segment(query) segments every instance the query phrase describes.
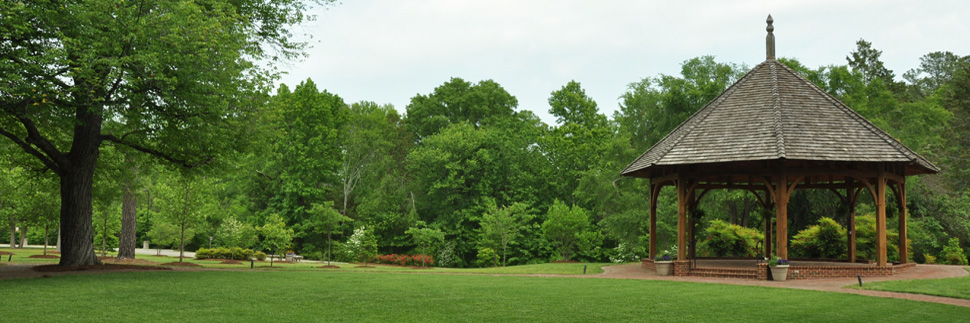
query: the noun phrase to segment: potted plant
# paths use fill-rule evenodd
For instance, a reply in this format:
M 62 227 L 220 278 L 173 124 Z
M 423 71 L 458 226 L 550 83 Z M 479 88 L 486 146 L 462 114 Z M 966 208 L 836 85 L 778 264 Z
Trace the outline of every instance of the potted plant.
M 657 256 L 654 260 L 655 267 L 658 275 L 661 276 L 666 276 L 671 275 L 672 271 L 672 267 L 673 259 L 669 253 L 665 253 Z
M 768 265 L 770 269 L 772 276 L 772 280 L 777 281 L 784 281 L 787 279 L 787 275 L 789 267 L 789 261 L 781 258 L 775 255 L 771 260 L 768 261 Z

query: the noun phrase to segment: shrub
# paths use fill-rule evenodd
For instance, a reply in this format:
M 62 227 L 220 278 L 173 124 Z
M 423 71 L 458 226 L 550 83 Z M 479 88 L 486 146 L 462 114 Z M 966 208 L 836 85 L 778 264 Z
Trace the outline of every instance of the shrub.
M 935 264 L 937 259 L 936 257 L 929 254 L 924 254 L 925 264 Z
M 942 253 L 940 255 L 940 262 L 945 264 L 956 265 L 967 265 L 968 261 L 967 257 L 963 249 L 960 247 L 958 238 L 950 238 L 947 245 L 943 249 Z
M 799 258 L 839 258 L 845 255 L 846 247 L 847 231 L 833 219 L 826 217 L 820 218 L 817 225 L 813 225 L 801 231 L 793 237 L 791 246 L 792 256 Z
M 433 265 L 434 261 L 432 257 L 427 255 L 404 255 L 390 254 L 388 255 L 378 255 L 373 258 L 373 262 L 379 264 L 385 264 L 405 266 L 421 266 L 423 262 L 426 265 Z
M 253 256 L 258 260 L 263 261 L 265 260 L 267 256 L 265 252 L 259 251 L 257 252 L 255 252 Z
M 254 255 L 254 251 L 250 249 L 243 249 L 238 247 L 228 248 L 221 247 L 211 249 L 201 248 L 196 251 L 195 258 L 198 259 L 222 259 L 245 260 L 251 259 Z
M 856 235 L 857 257 L 866 260 L 873 260 L 877 259 L 876 240 L 876 225 L 875 216 L 871 214 L 856 216 Z M 887 262 L 894 262 L 899 260 L 898 249 L 898 232 L 894 229 L 887 228 Z
M 712 220 L 704 231 L 705 236 L 699 244 L 699 252 L 704 255 L 712 256 L 731 257 L 753 257 L 758 255 L 760 251 L 756 248 L 759 241 L 764 241 L 764 235 L 756 230 L 733 224 L 729 224 L 720 220 Z
M 488 248 L 483 248 L 479 250 L 477 257 L 478 258 L 477 262 L 480 267 L 486 268 L 491 267 L 495 267 L 498 265 L 498 261 L 499 257 L 497 253 L 494 249 Z

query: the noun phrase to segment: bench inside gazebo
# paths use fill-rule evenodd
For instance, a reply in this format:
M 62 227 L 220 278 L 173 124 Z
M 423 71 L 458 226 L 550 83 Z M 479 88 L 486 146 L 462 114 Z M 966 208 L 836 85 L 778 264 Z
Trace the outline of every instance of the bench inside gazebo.
M 887 194 L 894 194 L 897 202 L 899 239 L 906 242 L 906 176 L 938 173 L 937 167 L 790 68 L 776 60 L 772 19 L 768 16 L 767 58 L 649 149 L 622 171 L 623 176 L 646 178 L 650 181 L 650 258 L 642 260 L 645 268 L 650 269 L 657 254 L 656 235 L 657 203 L 662 187 L 675 187 L 678 204 L 677 239 L 678 253 L 674 262 L 673 275 L 711 276 L 768 279 L 768 269 L 762 260 L 698 259 L 688 247 L 688 241 L 695 241 L 694 218 L 689 215 L 708 191 L 719 189 L 745 190 L 754 194 L 763 207 L 774 211 L 774 220 L 767 216 L 764 224 L 765 242 L 763 256 L 775 255 L 788 260 L 788 205 L 792 192 L 798 189 L 823 189 L 837 193 L 848 210 L 847 261 L 791 260 L 788 279 L 890 275 L 913 266 L 907 259 L 907 243 L 899 243 L 900 263 L 888 263 L 886 232 Z M 856 263 L 855 206 L 864 190 L 873 197 L 876 210 L 876 258 L 874 263 Z

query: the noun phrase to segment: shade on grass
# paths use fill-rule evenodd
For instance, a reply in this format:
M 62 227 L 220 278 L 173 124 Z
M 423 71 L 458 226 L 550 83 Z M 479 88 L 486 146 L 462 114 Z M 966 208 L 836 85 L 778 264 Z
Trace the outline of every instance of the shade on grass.
M 787 321 L 959 321 L 970 317 L 970 309 L 947 305 L 834 293 L 761 287 L 637 280 L 494 276 L 329 272 L 280 272 L 208 271 L 204 272 L 150 272 L 57 276 L 50 278 L 0 280 L 0 290 L 17 292 L 18 299 L 31 300 L 3 307 L 3 321 L 147 321 L 353 321 L 417 322 L 438 321 L 577 321 L 762 321 L 780 317 Z
M 861 289 L 888 291 L 921 294 L 966 299 L 970 299 L 970 276 L 965 276 L 961 277 L 935 279 L 903 280 L 866 283 Z M 970 270 L 969 267 L 964 269 Z

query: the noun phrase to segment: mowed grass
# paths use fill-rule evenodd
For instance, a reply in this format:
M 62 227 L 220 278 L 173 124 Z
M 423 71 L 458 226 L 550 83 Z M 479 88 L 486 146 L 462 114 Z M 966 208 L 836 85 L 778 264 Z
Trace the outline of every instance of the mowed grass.
M 487 268 L 416 268 L 397 266 L 389 266 L 370 264 L 366 267 L 362 264 L 333 263 L 341 268 L 336 269 L 328 268 L 319 268 L 327 263 L 310 262 L 288 263 L 275 263 L 271 265 L 269 261 L 256 261 L 253 265 L 248 261 L 240 261 L 242 264 L 221 264 L 222 260 L 196 260 L 186 256 L 182 261 L 200 265 L 204 268 L 229 269 L 250 269 L 251 265 L 260 270 L 297 271 L 338 271 L 361 272 L 408 272 L 441 273 L 496 274 L 516 274 L 583 275 L 583 270 L 586 266 L 586 275 L 603 273 L 602 267 L 616 264 L 604 263 L 556 263 Z M 15 254 L 12 258 L 12 263 L 43 264 L 57 264 L 60 259 L 47 259 L 29 258 L 30 255 L 43 254 L 43 249 L 28 248 L 20 249 L 0 248 L 0 251 L 11 252 Z M 179 261 L 177 257 L 146 255 L 138 254 L 135 258 L 163 264 Z M 107 256 L 112 257 L 116 256 L 117 252 L 108 252 Z M 2 262 L 7 263 L 7 256 L 3 256 Z M 102 256 L 99 251 L 98 256 Z
M 970 276 L 935 279 L 905 280 L 874 282 L 865 284 L 861 287 L 855 286 L 851 288 L 886 291 L 921 294 L 949 297 L 965 299 L 970 299 Z M 970 267 L 965 269 L 970 271 Z
M 301 271 L 203 271 L 199 272 L 150 272 L 70 275 L 28 279 L 0 280 L 0 290 L 16 292 L 18 299 L 30 300 L 3 308 L 0 320 L 24 322 L 145 321 L 183 322 L 276 321 L 377 322 L 497 321 L 554 322 L 644 321 L 735 321 L 742 322 L 783 320 L 805 322 L 855 322 L 870 321 L 915 322 L 965 321 L 970 315 L 970 309 L 948 305 L 846 294 L 776 288 L 660 281 L 556 277 L 542 277 Z

